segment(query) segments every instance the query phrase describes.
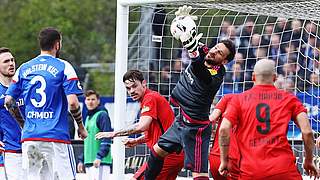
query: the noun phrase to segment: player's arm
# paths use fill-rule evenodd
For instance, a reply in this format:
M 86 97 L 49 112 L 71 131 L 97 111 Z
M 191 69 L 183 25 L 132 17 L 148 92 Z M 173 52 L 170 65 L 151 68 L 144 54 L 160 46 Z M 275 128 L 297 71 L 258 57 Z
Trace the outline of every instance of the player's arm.
M 302 135 L 302 139 L 304 143 L 305 155 L 304 165 L 303 166 L 305 170 L 309 176 L 319 177 L 319 173 L 314 164 L 313 159 L 313 150 L 315 145 L 314 144 L 314 139 L 313 134 L 308 117 L 306 112 L 302 112 L 298 114 L 296 118 L 297 125 L 300 127 Z
M 97 116 L 97 120 L 96 124 L 100 131 L 101 132 L 112 131 L 110 118 L 107 112 L 108 111 L 103 111 L 105 112 L 100 113 L 98 117 Z M 99 150 L 96 155 L 96 159 L 102 160 L 101 159 L 107 156 L 110 151 L 111 141 L 110 139 L 104 138 L 106 139 L 102 139 L 100 145 Z
M 220 111 L 222 110 L 218 109 L 215 108 L 211 114 L 210 113 L 209 119 L 213 124 L 214 125 L 220 116 L 222 112 Z
M 6 109 L 7 109 L 13 118 L 17 121 L 21 128 L 23 128 L 25 120 L 24 119 L 21 113 L 19 108 L 16 103 L 15 99 L 11 96 L 10 95 L 6 95 L 4 104 L 5 104 Z
M 100 132 L 96 134 L 96 138 L 98 139 L 105 138 L 110 138 L 122 136 L 127 136 L 129 135 L 141 133 L 148 129 L 152 121 L 152 117 L 150 116 L 141 116 L 139 122 L 132 125 L 127 128 L 118 131 L 112 132 Z
M 227 173 L 228 156 L 230 143 L 230 132 L 232 125 L 230 121 L 228 119 L 224 118 L 223 119 L 220 126 L 219 133 L 219 139 L 220 155 L 221 165 L 220 163 L 219 171 L 221 175 L 226 175 Z
M 139 144 L 145 143 L 146 141 L 145 136 L 143 135 L 137 138 L 128 138 L 124 140 L 123 139 L 123 143 L 125 146 L 130 148 L 135 146 Z
M 71 114 L 78 126 L 78 134 L 81 139 L 85 139 L 87 136 L 87 132 L 83 124 L 82 114 L 79 103 L 78 98 L 76 94 L 70 94 L 66 96 L 68 97 L 67 98 Z

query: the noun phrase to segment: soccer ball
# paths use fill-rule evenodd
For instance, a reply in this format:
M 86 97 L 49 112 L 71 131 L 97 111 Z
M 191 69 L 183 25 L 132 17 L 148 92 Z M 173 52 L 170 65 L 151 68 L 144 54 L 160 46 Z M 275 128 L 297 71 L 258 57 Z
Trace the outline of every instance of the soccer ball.
M 178 17 L 174 18 L 171 24 L 170 29 L 172 35 L 175 39 L 180 40 L 180 36 L 184 33 L 191 33 L 193 29 L 195 32 L 196 28 L 196 25 L 193 19 L 189 16 L 176 16 Z

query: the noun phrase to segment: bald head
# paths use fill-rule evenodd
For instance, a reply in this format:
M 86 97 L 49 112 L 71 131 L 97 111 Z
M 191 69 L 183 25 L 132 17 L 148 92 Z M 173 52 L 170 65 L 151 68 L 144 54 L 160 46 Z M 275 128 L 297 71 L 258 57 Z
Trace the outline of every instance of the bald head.
M 258 61 L 257 62 L 254 67 L 253 78 L 253 79 L 255 82 L 255 84 L 273 84 L 275 80 L 276 75 L 275 68 L 275 63 L 273 60 L 263 59 Z

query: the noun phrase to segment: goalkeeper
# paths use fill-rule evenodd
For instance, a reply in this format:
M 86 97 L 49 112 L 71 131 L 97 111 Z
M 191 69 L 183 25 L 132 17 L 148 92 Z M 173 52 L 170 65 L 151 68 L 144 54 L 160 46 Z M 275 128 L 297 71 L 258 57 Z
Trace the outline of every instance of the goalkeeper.
M 179 81 L 171 94 L 171 104 L 179 106 L 181 111 L 179 116 L 177 116 L 172 126 L 162 135 L 157 143 L 153 146 L 145 174 L 145 179 L 150 180 L 155 179 L 160 172 L 163 165 L 163 158 L 169 154 L 177 152 L 178 153 L 184 148 L 185 156 L 184 164 L 185 168 L 191 170 L 193 178 L 199 180 L 204 180 L 208 179 L 208 153 L 211 130 L 211 123 L 209 119 L 209 115 L 211 104 L 222 83 L 225 72 L 224 65 L 234 59 L 235 49 L 234 43 L 230 40 L 224 40 L 209 50 L 207 47 L 199 42 L 201 35 L 197 35 L 195 27 L 192 27 L 194 23 L 190 23 L 190 19 L 196 19 L 196 16 L 190 16 L 191 7 L 183 6 L 176 13 L 176 17 L 171 27 L 171 31 L 174 37 L 180 40 L 184 46 L 188 51 L 192 61 L 181 76 Z

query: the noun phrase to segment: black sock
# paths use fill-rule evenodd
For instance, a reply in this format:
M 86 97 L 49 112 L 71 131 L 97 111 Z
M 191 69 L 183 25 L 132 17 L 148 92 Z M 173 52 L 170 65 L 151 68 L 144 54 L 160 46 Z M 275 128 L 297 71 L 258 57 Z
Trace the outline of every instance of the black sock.
M 148 159 L 147 163 L 147 167 L 145 171 L 145 175 L 144 176 L 145 180 L 155 180 L 156 178 L 160 173 L 163 166 L 164 160 L 165 159 L 161 157 L 152 149 L 151 148 L 151 153 L 149 158 Z

